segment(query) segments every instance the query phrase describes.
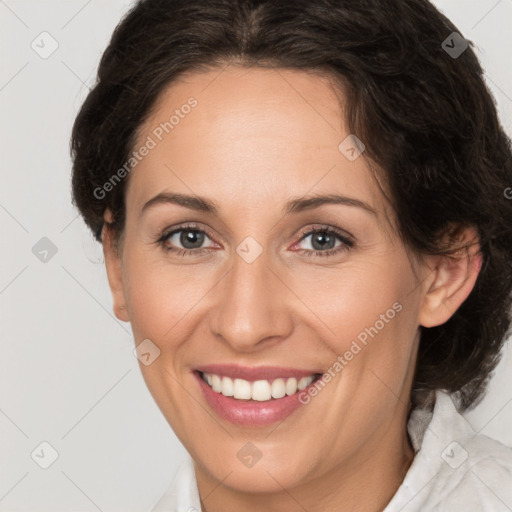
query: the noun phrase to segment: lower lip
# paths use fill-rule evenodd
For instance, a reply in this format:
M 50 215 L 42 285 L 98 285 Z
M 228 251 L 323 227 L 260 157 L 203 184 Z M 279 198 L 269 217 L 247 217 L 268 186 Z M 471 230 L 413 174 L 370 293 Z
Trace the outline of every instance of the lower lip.
M 300 391 L 292 395 L 277 399 L 272 399 L 267 401 L 239 400 L 232 397 L 228 397 L 216 392 L 206 383 L 198 372 L 194 372 L 206 401 L 215 412 L 223 418 L 233 423 L 248 426 L 265 426 L 285 419 L 289 416 L 296 410 L 303 405 L 298 398 Z M 307 392 L 307 388 L 301 392 Z

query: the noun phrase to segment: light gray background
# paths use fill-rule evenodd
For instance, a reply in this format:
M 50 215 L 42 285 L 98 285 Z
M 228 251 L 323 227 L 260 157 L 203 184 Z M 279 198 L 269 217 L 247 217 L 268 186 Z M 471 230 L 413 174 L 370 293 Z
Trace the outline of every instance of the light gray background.
M 149 395 L 132 351 L 134 345 L 129 324 L 119 322 L 112 314 L 112 305 L 100 245 L 94 241 L 70 203 L 70 179 L 69 136 L 74 116 L 95 78 L 96 67 L 117 22 L 133 2 L 126 0 L 105 1 L 95 0 L 0 0 L 0 124 L 1 164 L 0 219 L 2 230 L 2 264 L 0 268 L 1 347 L 0 394 L 0 511 L 149 511 L 164 491 L 185 452 Z M 512 136 L 512 0 L 438 0 L 433 2 L 451 18 L 465 37 L 475 42 L 504 125 Z M 512 446 L 512 361 L 508 346 L 484 403 L 466 416 L 475 429 Z M 44 30 L 50 33 L 59 45 L 54 54 L 43 60 L 30 46 Z M 32 247 L 44 236 L 56 245 L 58 252 L 44 264 L 32 253 Z M 51 452 L 39 444 L 46 440 L 60 455 L 47 470 L 36 464 Z

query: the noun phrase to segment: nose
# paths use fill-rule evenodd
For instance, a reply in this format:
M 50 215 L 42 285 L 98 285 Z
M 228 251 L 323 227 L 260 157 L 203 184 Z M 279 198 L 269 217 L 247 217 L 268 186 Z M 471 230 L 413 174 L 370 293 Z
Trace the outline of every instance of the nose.
M 238 352 L 251 352 L 266 348 L 281 341 L 289 336 L 293 328 L 291 305 L 290 301 L 293 295 L 278 272 L 269 266 L 269 259 L 264 251 L 255 261 L 249 263 L 236 253 L 233 257 L 233 264 L 231 269 L 222 281 L 222 286 L 217 293 L 216 306 L 212 315 L 211 328 L 214 335 L 220 338 Z

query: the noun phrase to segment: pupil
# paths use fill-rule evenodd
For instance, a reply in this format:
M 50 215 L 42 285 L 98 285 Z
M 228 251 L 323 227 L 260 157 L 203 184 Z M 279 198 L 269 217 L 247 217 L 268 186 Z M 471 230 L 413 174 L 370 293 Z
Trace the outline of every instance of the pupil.
M 324 233 L 317 233 L 313 235 L 312 244 L 313 248 L 316 250 L 328 248 L 329 250 L 335 246 L 331 244 L 334 242 L 334 237 Z M 317 241 L 319 241 L 319 244 L 317 244 Z M 329 244 L 329 247 L 325 247 L 328 245 Z
M 180 238 L 180 242 L 185 248 L 189 249 L 200 248 L 204 240 L 204 234 L 200 233 L 196 231 L 182 231 Z M 186 245 L 190 243 L 192 245 Z

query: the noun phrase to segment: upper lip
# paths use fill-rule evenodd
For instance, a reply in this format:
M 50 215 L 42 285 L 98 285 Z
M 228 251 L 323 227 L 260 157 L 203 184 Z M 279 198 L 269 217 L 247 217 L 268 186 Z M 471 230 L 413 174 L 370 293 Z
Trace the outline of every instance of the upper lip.
M 287 367 L 267 366 L 245 366 L 230 364 L 208 364 L 195 368 L 195 370 L 203 373 L 212 374 L 229 377 L 233 379 L 240 378 L 248 381 L 267 380 L 271 380 L 279 378 L 298 378 L 319 374 L 320 371 L 299 369 Z

